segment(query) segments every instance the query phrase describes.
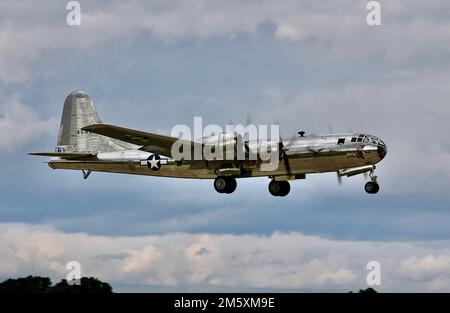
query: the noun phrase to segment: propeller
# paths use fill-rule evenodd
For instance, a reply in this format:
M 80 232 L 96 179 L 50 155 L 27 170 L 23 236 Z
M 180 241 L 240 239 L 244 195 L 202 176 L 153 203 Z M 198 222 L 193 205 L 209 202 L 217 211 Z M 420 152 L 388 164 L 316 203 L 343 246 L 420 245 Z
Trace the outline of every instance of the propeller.
M 250 139 L 249 136 L 250 136 L 248 132 L 246 131 L 243 137 L 241 137 L 243 141 L 246 155 L 249 155 L 250 151 L 249 143 Z M 245 125 L 242 126 L 247 127 L 251 124 L 252 124 L 252 118 L 250 114 L 251 113 L 247 113 L 246 118 Z
M 286 170 L 288 174 L 291 174 L 291 170 L 290 165 L 287 154 L 286 153 L 285 147 L 282 139 L 280 135 L 279 148 L 280 152 L 280 161 L 281 159 L 284 163 Z
M 286 153 L 286 151 L 288 148 L 288 146 L 285 146 L 281 135 L 281 131 L 280 130 L 279 145 L 279 157 L 281 162 L 282 160 L 284 164 L 287 172 L 289 175 L 292 174 L 292 173 L 289 161 L 288 156 Z M 279 125 L 279 122 L 276 118 L 275 123 L 275 125 Z M 296 137 L 296 135 L 294 135 L 292 139 L 289 141 L 292 142 Z

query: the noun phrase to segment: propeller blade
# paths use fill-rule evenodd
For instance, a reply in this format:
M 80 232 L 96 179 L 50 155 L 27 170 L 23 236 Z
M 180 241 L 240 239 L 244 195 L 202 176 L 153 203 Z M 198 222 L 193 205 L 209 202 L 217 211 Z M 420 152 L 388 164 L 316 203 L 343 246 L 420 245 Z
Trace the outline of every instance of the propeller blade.
M 282 156 L 283 153 L 284 155 L 284 145 L 281 133 L 281 131 L 280 129 L 279 136 L 279 144 L 280 160 Z M 274 125 L 279 125 L 279 123 L 278 119 L 275 119 L 274 121 Z
M 283 161 L 285 167 L 287 172 L 289 175 L 292 174 L 290 165 L 287 154 L 286 153 L 286 148 L 283 142 L 282 135 L 281 136 L 281 131 L 280 129 L 279 140 L 279 145 L 278 143 L 279 149 L 279 159 Z M 274 125 L 279 125 L 279 123 L 278 119 L 275 119 L 274 121 Z
M 281 151 L 281 156 L 288 174 L 291 175 L 292 173 L 290 165 L 288 156 L 286 152 L 288 149 L 289 151 L 289 145 L 295 140 L 296 136 L 296 135 L 293 136 L 290 141 L 288 141 L 286 145 L 282 142 L 281 133 L 280 136 L 280 146 L 282 150 Z

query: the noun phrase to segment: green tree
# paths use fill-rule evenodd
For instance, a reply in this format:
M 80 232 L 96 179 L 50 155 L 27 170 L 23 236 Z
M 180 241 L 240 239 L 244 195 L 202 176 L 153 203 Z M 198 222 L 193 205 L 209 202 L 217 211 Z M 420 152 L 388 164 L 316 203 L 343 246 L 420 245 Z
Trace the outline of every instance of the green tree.
M 379 293 L 376 290 L 370 287 L 369 287 L 365 289 L 358 289 L 360 290 L 356 293 L 372 294 L 374 294 Z M 351 293 L 353 293 L 353 291 L 348 292 Z
M 0 284 L 0 292 L 7 292 L 28 293 L 48 293 L 51 287 L 51 282 L 50 278 L 46 277 L 32 276 L 26 276 L 28 277 L 13 279 L 9 279 L 1 283 Z
M 69 285 L 65 278 L 53 286 L 49 277 L 27 276 L 27 277 L 14 279 L 8 279 L 0 284 L 0 293 L 88 293 L 107 294 L 112 293 L 112 288 L 108 283 L 100 281 L 99 279 L 92 277 L 81 277 L 79 285 Z
M 63 279 L 53 287 L 52 286 L 51 292 L 54 293 L 94 293 L 105 294 L 112 293 L 112 287 L 107 283 L 103 282 L 96 278 L 92 277 L 86 278 L 88 277 L 82 277 L 80 280 L 80 284 L 78 285 L 75 284 L 71 285 L 68 284 L 67 280 Z
M 370 294 L 374 294 L 379 293 L 376 290 L 370 287 L 365 289 L 361 289 L 357 292 L 360 293 Z

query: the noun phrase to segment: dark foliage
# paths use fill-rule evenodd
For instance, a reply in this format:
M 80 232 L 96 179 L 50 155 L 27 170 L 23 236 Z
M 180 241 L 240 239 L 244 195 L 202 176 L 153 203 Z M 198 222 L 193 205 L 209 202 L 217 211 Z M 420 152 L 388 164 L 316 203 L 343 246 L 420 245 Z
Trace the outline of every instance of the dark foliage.
M 84 277 L 80 279 L 80 285 L 72 284 L 74 285 L 69 285 L 67 281 L 64 279 L 53 287 L 52 286 L 51 292 L 58 293 L 98 293 L 105 294 L 112 293 L 112 287 L 107 283 L 101 281 L 96 278 L 92 277 L 86 278 L 88 277 Z
M 13 279 L 9 279 L 1 283 L 0 284 L 0 293 L 90 293 L 105 294 L 112 293 L 112 287 L 107 283 L 103 282 L 96 278 L 92 277 L 84 277 L 80 279 L 80 285 L 75 284 L 69 285 L 65 278 L 53 286 L 52 285 L 50 278 L 46 277 L 32 276 L 26 276 L 28 277 Z
M 378 292 L 374 289 L 370 287 L 369 288 L 363 289 L 359 289 L 358 293 L 369 294 L 377 294 Z M 353 291 L 348 292 L 351 293 L 353 293 Z

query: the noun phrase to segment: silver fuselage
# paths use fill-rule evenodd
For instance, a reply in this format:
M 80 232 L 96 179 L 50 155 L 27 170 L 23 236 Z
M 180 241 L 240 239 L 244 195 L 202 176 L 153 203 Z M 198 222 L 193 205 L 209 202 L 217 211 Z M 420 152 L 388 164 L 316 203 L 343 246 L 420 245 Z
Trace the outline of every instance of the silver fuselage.
M 287 179 L 295 179 L 310 173 L 336 172 L 340 170 L 375 164 L 382 160 L 386 154 L 387 148 L 383 141 L 374 136 L 359 134 L 332 134 L 330 135 L 313 135 L 295 138 L 284 144 L 284 151 L 287 159 L 279 162 L 276 169 L 269 171 L 262 170 L 259 161 L 230 161 L 228 166 L 238 166 L 240 171 L 236 178 L 269 176 L 270 177 L 283 177 Z M 169 162 L 158 171 L 152 171 L 142 161 L 147 159 L 152 153 L 138 150 L 138 146 L 129 146 L 130 149 L 110 152 L 99 152 L 94 159 L 78 160 L 69 160 L 58 158 L 51 158 L 48 164 L 52 169 L 88 170 L 93 171 L 130 174 L 180 178 L 212 179 L 217 177 L 218 163 L 221 167 L 228 165 L 223 162 L 205 162 L 204 167 L 196 167 L 188 162 Z M 248 147 L 255 149 L 259 144 L 255 142 L 250 142 Z

